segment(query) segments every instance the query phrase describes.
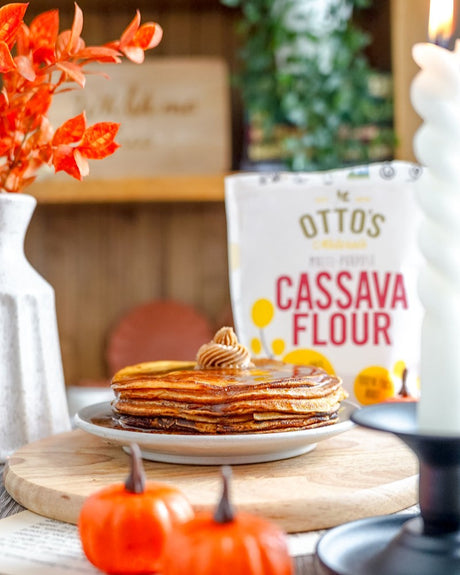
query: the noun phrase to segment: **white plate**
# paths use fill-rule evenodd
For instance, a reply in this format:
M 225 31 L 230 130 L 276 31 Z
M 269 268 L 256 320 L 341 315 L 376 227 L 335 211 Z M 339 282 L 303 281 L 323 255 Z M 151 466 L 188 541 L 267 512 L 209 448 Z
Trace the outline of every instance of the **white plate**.
M 97 423 L 97 420 L 111 418 L 110 402 L 104 402 L 82 408 L 75 416 L 74 422 L 76 426 L 90 433 L 126 446 L 133 442 L 138 444 L 145 459 L 170 463 L 202 465 L 243 464 L 265 462 L 285 459 L 306 453 L 314 449 L 319 441 L 327 439 L 350 429 L 354 425 L 350 420 L 350 415 L 357 408 L 351 402 L 343 401 L 340 409 L 338 422 L 332 425 L 306 430 L 267 433 L 220 435 L 201 435 L 167 434 L 111 428 Z

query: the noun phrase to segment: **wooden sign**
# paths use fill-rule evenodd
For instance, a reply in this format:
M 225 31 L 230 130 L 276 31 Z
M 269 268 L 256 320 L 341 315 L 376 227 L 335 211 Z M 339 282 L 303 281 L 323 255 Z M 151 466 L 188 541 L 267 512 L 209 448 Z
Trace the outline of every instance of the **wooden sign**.
M 221 173 L 229 170 L 231 161 L 230 115 L 228 72 L 224 62 L 217 58 L 164 58 L 147 59 L 141 66 L 131 63 L 96 67 L 96 71 L 108 74 L 109 78 L 99 75 L 89 75 L 84 90 L 77 89 L 57 96 L 54 100 L 50 116 L 53 126 L 57 127 L 71 117 L 85 110 L 89 125 L 99 121 L 110 121 L 122 123 L 116 141 L 122 146 L 113 156 L 100 161 L 90 161 L 90 179 L 142 178 L 163 174 L 192 174 Z

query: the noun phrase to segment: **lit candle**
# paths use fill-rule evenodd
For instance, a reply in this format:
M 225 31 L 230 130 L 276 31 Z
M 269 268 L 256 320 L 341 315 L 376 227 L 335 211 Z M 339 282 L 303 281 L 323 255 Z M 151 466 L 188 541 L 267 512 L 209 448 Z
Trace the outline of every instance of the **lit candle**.
M 419 279 L 419 294 L 425 310 L 421 342 L 421 392 L 418 410 L 418 425 L 420 430 L 426 433 L 460 435 L 460 188 L 460 44 L 453 52 L 445 48 L 452 33 L 453 11 L 453 0 L 431 0 L 430 13 L 430 40 L 435 43 L 416 44 L 413 48 L 413 57 L 421 69 L 412 84 L 411 98 L 414 108 L 424 121 L 414 138 L 414 152 L 419 162 L 426 167 L 426 175 L 419 181 L 418 198 L 425 217 L 419 233 L 419 244 L 426 261 Z

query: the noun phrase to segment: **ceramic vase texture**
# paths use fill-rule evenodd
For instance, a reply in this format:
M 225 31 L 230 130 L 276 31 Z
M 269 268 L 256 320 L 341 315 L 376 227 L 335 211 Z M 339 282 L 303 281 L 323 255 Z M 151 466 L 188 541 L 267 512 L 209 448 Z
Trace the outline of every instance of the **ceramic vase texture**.
M 4 461 L 11 453 L 24 444 L 70 429 L 55 306 L 54 289 L 29 263 L 24 253 L 24 240 L 36 203 L 35 197 L 26 194 L 0 193 L 0 461 Z

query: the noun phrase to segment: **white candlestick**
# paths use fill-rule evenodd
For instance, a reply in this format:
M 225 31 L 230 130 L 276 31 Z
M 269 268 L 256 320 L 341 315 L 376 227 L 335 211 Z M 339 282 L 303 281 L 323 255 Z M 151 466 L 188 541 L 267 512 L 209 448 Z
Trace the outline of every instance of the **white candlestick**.
M 427 173 L 419 182 L 419 201 L 425 216 L 419 235 L 419 245 L 427 261 L 419 279 L 419 293 L 426 312 L 422 328 L 421 355 L 421 395 L 418 410 L 418 425 L 420 430 L 425 433 L 460 435 L 460 51 L 453 52 L 432 44 L 418 44 L 413 47 L 413 58 L 422 69 L 412 83 L 411 98 L 414 108 L 425 121 L 414 137 L 414 152 L 419 162 L 426 167 Z

